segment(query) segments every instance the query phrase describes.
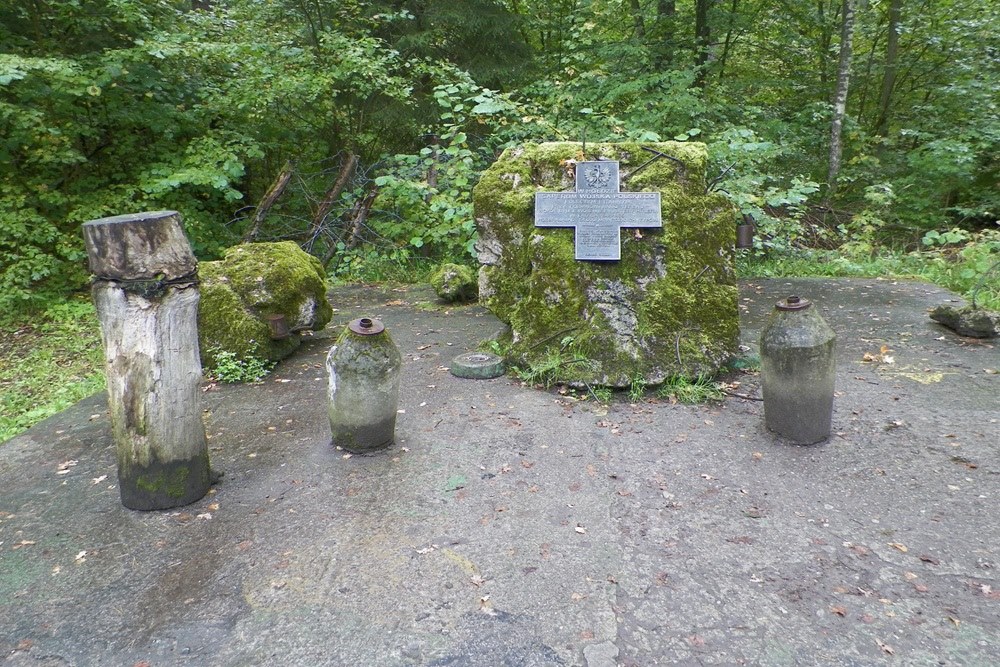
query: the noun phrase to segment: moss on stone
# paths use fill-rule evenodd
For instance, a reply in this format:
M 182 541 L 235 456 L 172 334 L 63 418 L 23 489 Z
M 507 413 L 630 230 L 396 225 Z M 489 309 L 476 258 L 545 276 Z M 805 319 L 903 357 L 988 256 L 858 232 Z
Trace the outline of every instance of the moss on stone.
M 123 505 L 131 509 L 140 510 L 166 509 L 191 503 L 203 497 L 208 491 L 210 484 L 209 452 L 205 451 L 189 459 L 161 461 L 154 451 L 148 462 L 142 463 L 135 461 L 123 460 L 119 453 L 119 486 Z
M 321 263 L 292 242 L 240 244 L 228 249 L 223 260 L 203 263 L 198 267 L 202 283 L 199 311 L 199 339 L 202 365 L 211 367 L 213 353 L 220 350 L 231 352 L 240 360 L 260 358 L 276 361 L 290 354 L 300 343 L 297 331 L 322 329 L 332 318 L 332 309 L 326 298 L 325 273 Z M 272 340 L 264 317 L 282 314 L 294 334 L 282 340 Z
M 589 363 L 565 363 L 561 372 L 561 381 L 626 386 L 638 379 L 653 386 L 673 376 L 693 377 L 714 372 L 736 351 L 738 340 L 737 292 L 733 256 L 736 213 L 722 196 L 705 192 L 707 155 L 704 144 L 667 142 L 646 145 L 680 161 L 664 159 L 651 163 L 626 181 L 624 191 L 660 191 L 663 229 L 622 230 L 622 259 L 617 262 L 575 261 L 573 229 L 534 228 L 534 194 L 539 191 L 564 191 L 574 189 L 572 161 L 581 159 L 579 143 L 530 144 L 506 151 L 484 174 L 473 192 L 480 242 L 480 301 L 511 327 L 509 348 L 516 363 L 541 364 L 561 354 L 570 360 L 584 356 Z M 588 158 L 620 159 L 623 177 L 652 156 L 637 143 L 588 145 Z
M 462 302 L 475 300 L 478 295 L 478 282 L 470 267 L 452 263 L 445 263 L 436 269 L 430 277 L 429 281 L 439 298 L 447 302 Z

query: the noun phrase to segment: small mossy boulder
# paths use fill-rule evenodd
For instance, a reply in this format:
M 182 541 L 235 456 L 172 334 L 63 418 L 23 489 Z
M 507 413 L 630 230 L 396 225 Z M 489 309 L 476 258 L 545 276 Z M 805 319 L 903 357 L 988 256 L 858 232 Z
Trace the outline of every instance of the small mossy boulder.
M 723 196 L 706 188 L 707 147 L 693 142 L 587 144 L 587 159 L 619 160 L 624 192 L 660 192 L 663 228 L 622 229 L 620 261 L 576 261 L 573 229 L 534 226 L 534 194 L 543 191 L 572 191 L 575 186 L 573 164 L 580 159 L 580 143 L 529 144 L 507 149 L 483 175 L 473 194 L 479 239 L 476 247 L 480 263 L 479 300 L 511 328 L 506 343 L 511 361 L 530 368 L 550 368 L 553 382 L 612 386 L 657 385 L 676 375 L 690 378 L 713 374 L 738 351 L 739 319 L 734 253 L 737 212 Z M 650 161 L 651 153 L 643 149 L 672 158 Z
M 202 363 L 206 369 L 214 365 L 213 356 L 219 351 L 232 352 L 239 361 L 253 358 L 277 361 L 291 354 L 300 344 L 300 331 L 321 329 L 332 319 L 332 309 L 326 297 L 327 285 L 322 264 L 291 241 L 286 242 L 241 244 L 227 250 L 223 260 L 200 263 L 201 295 L 199 310 L 199 340 Z M 283 339 L 272 339 L 266 317 L 283 315 L 291 334 Z
M 447 302 L 462 302 L 475 300 L 478 295 L 478 278 L 469 267 L 451 263 L 447 263 L 440 266 L 430 277 L 430 282 L 439 298 Z

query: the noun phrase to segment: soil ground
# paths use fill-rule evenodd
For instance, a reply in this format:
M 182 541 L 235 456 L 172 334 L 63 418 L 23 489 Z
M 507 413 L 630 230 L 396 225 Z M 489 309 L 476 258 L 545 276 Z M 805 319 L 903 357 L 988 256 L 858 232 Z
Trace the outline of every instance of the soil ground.
M 833 434 L 825 444 L 792 447 L 764 429 L 762 403 L 733 397 L 720 404 L 685 406 L 662 401 L 602 405 L 524 386 L 508 377 L 485 381 L 457 379 L 447 372 L 448 361 L 494 333 L 500 324 L 479 306 L 449 308 L 435 303 L 429 289 L 348 288 L 331 293 L 336 320 L 259 385 L 206 387 L 203 405 L 214 467 L 225 475 L 204 500 L 177 510 L 141 513 L 120 506 L 105 398 L 96 395 L 0 446 L 0 663 L 13 666 L 112 665 L 574 666 L 723 665 L 1000 665 L 1000 377 L 998 344 L 961 338 L 928 320 L 926 309 L 958 297 L 931 285 L 900 280 L 782 280 L 745 282 L 740 288 L 744 342 L 753 349 L 763 320 L 778 299 L 796 293 L 815 302 L 838 335 L 838 369 Z M 339 325 L 362 315 L 382 318 L 405 357 L 396 446 L 377 456 L 348 456 L 330 446 L 324 358 Z M 743 375 L 738 393 L 759 395 L 758 376 Z

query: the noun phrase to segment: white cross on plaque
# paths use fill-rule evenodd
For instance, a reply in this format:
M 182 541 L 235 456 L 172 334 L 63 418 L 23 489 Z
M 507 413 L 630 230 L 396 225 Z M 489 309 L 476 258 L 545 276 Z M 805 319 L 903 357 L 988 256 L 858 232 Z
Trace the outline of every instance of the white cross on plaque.
M 620 192 L 619 161 L 587 161 L 576 164 L 576 192 L 540 192 L 535 194 L 535 227 L 575 227 L 575 260 L 620 260 L 621 247 L 620 230 L 625 227 L 662 228 L 659 192 Z

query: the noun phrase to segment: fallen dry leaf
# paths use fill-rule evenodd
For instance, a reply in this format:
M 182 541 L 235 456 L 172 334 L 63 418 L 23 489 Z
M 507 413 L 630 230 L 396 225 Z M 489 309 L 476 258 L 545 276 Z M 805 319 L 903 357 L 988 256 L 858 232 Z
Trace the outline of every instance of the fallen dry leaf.
M 886 653 L 890 655 L 894 655 L 895 651 L 891 646 L 880 640 L 876 638 L 875 643 Z
M 830 607 L 831 612 L 842 617 L 845 617 L 847 613 L 846 607 L 839 605 L 835 605 Z
M 891 543 L 887 544 L 903 553 L 908 553 L 908 548 L 904 544 L 896 542 Z
M 586 534 L 586 528 L 578 524 L 575 528 L 575 532 L 579 533 L 580 534 Z

